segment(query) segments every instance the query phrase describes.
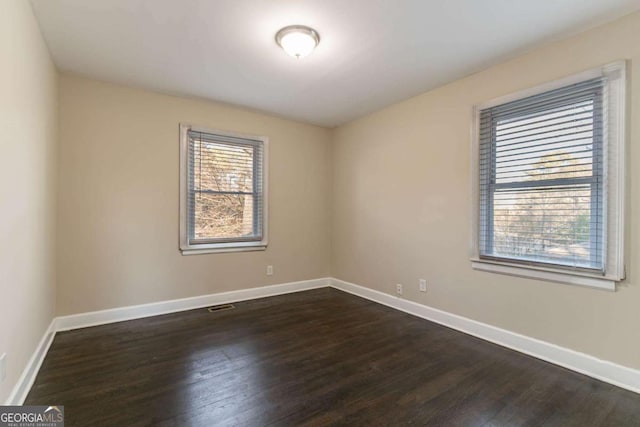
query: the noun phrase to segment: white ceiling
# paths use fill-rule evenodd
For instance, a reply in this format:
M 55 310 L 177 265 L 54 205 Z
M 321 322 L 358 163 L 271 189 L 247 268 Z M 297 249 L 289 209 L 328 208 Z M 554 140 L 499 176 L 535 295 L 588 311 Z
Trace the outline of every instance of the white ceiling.
M 201 97 L 257 109 L 293 119 L 332 127 L 479 70 L 537 44 L 582 30 L 640 9 L 640 0 L 32 0 L 35 12 L 56 64 L 60 69 L 109 81 L 143 87 L 168 93 Z M 312 26 L 320 33 L 321 41 L 315 52 L 300 61 L 288 56 L 275 44 L 274 35 L 282 26 L 300 24 Z

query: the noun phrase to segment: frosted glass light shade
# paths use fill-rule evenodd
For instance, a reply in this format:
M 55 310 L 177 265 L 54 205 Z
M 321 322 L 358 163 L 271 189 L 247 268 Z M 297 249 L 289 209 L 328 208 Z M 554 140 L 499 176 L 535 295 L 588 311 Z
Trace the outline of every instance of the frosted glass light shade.
M 319 43 L 319 36 L 317 32 L 309 27 L 296 25 L 283 28 L 276 34 L 276 41 L 283 49 L 288 54 L 297 58 L 301 58 L 310 54 Z

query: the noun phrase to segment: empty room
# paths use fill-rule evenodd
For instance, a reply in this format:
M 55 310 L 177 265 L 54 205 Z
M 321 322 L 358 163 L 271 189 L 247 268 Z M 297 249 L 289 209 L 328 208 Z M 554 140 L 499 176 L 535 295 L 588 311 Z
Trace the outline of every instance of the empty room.
M 125 426 L 406 426 L 640 426 L 640 0 L 0 0 L 0 427 Z

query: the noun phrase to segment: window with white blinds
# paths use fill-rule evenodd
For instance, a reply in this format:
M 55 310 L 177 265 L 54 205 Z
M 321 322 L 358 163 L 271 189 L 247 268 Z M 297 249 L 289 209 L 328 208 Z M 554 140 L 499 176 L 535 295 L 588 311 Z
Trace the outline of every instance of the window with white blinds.
M 181 234 L 181 248 L 183 252 L 191 250 L 213 252 L 217 251 L 265 249 L 266 244 L 265 221 L 265 138 L 240 136 L 183 126 L 181 130 L 182 179 Z
M 622 71 L 618 68 L 585 74 L 583 79 L 559 87 L 477 109 L 477 153 L 478 167 L 477 256 L 480 261 L 503 263 L 546 269 L 556 269 L 619 280 L 624 274 L 620 269 L 621 255 L 623 196 L 621 170 L 612 171 L 611 168 L 623 168 L 622 156 L 624 144 L 621 118 L 624 109 L 620 99 L 624 94 L 620 87 Z
M 481 256 L 551 264 L 602 271 L 604 267 L 603 223 L 604 219 L 603 184 L 603 80 L 598 78 L 480 111 L 480 220 L 480 240 Z

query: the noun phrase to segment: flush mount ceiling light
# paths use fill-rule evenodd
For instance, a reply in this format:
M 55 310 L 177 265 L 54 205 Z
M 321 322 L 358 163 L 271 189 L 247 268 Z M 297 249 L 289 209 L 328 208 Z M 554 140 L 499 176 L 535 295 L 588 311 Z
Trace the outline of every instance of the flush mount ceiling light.
M 310 54 L 319 43 L 320 39 L 319 34 L 313 29 L 309 27 L 300 25 L 294 25 L 285 27 L 278 31 L 275 37 L 277 44 L 288 54 L 299 59 Z

